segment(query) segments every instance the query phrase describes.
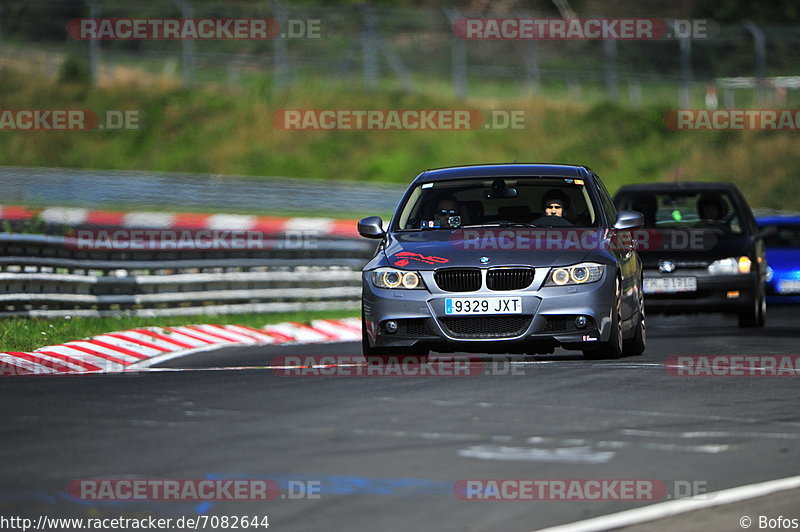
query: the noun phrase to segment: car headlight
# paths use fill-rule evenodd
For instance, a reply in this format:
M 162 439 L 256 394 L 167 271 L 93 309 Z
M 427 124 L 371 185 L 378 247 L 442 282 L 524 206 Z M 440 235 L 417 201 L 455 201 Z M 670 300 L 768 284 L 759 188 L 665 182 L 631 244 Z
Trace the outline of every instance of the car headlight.
M 587 262 L 569 266 L 552 268 L 545 282 L 544 286 L 559 286 L 585 284 L 597 281 L 602 277 L 605 267 L 601 264 Z
M 405 271 L 388 268 L 381 268 L 370 272 L 372 282 L 377 288 L 398 289 L 424 289 L 425 286 L 420 276 L 417 272 L 409 271 Z
M 749 257 L 745 256 L 739 257 L 731 257 L 714 261 L 708 267 L 708 272 L 713 275 L 722 275 L 745 274 L 750 273 L 752 263 Z

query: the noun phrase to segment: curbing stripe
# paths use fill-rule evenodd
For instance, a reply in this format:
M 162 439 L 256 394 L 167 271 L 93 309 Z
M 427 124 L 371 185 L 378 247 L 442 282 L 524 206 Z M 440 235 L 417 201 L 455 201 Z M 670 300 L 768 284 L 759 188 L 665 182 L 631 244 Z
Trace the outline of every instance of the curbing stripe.
M 110 333 L 105 336 L 115 338 L 126 341 L 129 341 L 139 345 L 140 346 L 158 351 L 165 352 L 171 351 L 170 349 L 159 346 L 151 342 L 139 339 L 135 335 L 130 332 L 124 332 L 120 333 Z
M 80 208 L 58 207 L 49 207 L 41 211 L 40 215 L 46 222 L 66 224 L 73 226 L 90 225 L 117 228 L 187 229 L 252 230 L 272 234 L 290 231 L 312 231 L 319 236 L 329 235 L 348 238 L 357 238 L 357 220 L 323 218 L 262 216 L 227 214 L 185 213 L 89 210 Z M 0 219 L 17 220 L 31 219 L 38 213 L 23 206 L 6 205 L 0 207 Z
M 217 324 L 206 324 L 201 326 L 204 330 L 213 332 L 230 338 L 234 341 L 246 343 L 256 343 L 257 340 L 250 335 L 248 335 L 238 332 L 230 330 Z
M 327 339 L 332 341 L 336 341 L 340 339 L 342 335 L 329 332 L 325 330 L 325 327 L 310 326 L 302 323 L 296 322 L 290 322 L 290 324 L 302 330 L 324 335 Z
M 361 340 L 361 330 L 357 332 L 342 322 L 337 322 L 334 320 L 314 320 L 310 325 L 317 330 L 323 332 L 331 336 L 334 341 L 342 337 L 353 340 Z
M 66 366 L 72 366 L 72 371 L 96 371 L 102 369 L 95 365 L 76 358 L 71 357 L 54 351 L 44 350 L 38 350 L 33 353 L 63 362 Z
M 142 329 L 134 329 L 130 332 L 135 332 L 144 335 L 148 336 L 156 340 L 169 344 L 183 348 L 190 348 L 194 346 L 180 341 L 176 339 L 163 334 L 159 333 L 154 330 Z
M 53 370 L 44 366 L 31 363 L 21 358 L 17 357 L 12 353 L 0 353 L 0 375 L 15 375 L 40 374 L 52 374 Z
M 56 362 L 49 358 L 45 358 L 33 353 L 17 352 L 10 352 L 8 354 L 30 362 L 53 370 L 56 372 L 70 372 L 75 371 L 68 366 Z
M 179 327 L 167 327 L 169 330 L 190 336 L 208 344 L 215 345 L 230 341 L 216 336 L 212 336 L 201 331 L 198 331 L 185 326 Z
M 312 329 L 299 328 L 291 323 L 281 323 L 283 324 L 272 325 L 265 327 L 265 330 L 278 333 L 293 339 L 293 340 L 312 341 L 310 342 L 327 340 L 327 336 Z
M 238 325 L 227 325 L 223 328 L 248 336 L 249 336 L 261 342 L 269 344 L 276 343 L 274 337 L 268 335 L 263 332 L 258 330 L 251 327 L 242 326 Z
M 47 349 L 66 349 L 69 356 L 72 352 L 69 350 L 77 351 L 96 358 L 104 364 L 110 362 L 122 365 L 126 365 L 139 360 L 139 358 L 126 353 L 123 353 L 118 350 L 101 345 L 103 343 L 92 340 L 86 340 L 82 341 L 75 341 L 69 342 L 61 346 L 52 346 Z
M 270 325 L 260 329 L 242 325 L 219 325 L 211 324 L 158 328 L 140 328 L 103 334 L 90 338 L 40 348 L 32 352 L 0 352 L 0 375 L 52 375 L 94 373 L 110 373 L 139 370 L 167 360 L 228 345 L 252 345 L 322 343 L 341 341 L 353 341 L 355 323 L 361 323 L 356 317 L 343 320 L 314 320 L 311 325 L 293 322 Z
M 102 342 L 90 341 L 85 342 L 93 347 L 85 347 L 81 345 L 78 345 L 78 342 L 71 342 L 62 346 L 51 347 L 50 349 L 57 347 L 76 350 L 99 359 L 100 363 L 105 366 L 109 366 L 109 363 L 118 365 L 122 367 L 126 366 L 139 359 L 131 360 L 127 360 L 103 352 L 108 349 L 106 348 L 102 350 L 96 348 L 103 348 L 106 346 L 98 345 Z
M 160 350 L 150 348 L 128 340 L 124 338 L 120 338 L 111 334 L 99 335 L 93 338 L 90 343 L 104 347 L 113 351 L 131 356 L 137 359 L 142 359 L 160 352 Z

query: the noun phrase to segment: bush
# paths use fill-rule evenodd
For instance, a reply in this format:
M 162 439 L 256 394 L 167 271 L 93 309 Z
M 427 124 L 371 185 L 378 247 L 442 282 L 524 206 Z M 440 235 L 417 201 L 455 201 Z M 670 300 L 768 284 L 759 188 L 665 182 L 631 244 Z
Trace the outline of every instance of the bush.
M 91 81 L 91 75 L 88 61 L 82 58 L 72 55 L 68 55 L 62 65 L 59 75 L 59 82 L 64 83 L 72 83 L 89 84 Z

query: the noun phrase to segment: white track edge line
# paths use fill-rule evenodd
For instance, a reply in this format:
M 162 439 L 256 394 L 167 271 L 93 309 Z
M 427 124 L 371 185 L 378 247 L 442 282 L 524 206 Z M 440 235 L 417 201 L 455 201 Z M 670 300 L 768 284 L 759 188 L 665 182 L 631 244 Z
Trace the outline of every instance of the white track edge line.
M 660 519 L 689 512 L 733 503 L 764 496 L 783 491 L 800 488 L 800 476 L 793 476 L 763 482 L 745 485 L 701 495 L 702 499 L 696 498 L 690 498 L 673 500 L 566 524 L 537 530 L 539 532 L 590 532 L 610 530 Z

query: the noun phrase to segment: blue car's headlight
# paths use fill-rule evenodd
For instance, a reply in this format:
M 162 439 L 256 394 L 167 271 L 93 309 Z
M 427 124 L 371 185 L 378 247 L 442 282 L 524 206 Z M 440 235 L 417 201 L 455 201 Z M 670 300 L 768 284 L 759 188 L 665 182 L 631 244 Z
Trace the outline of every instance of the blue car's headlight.
M 743 256 L 739 257 L 731 257 L 714 261 L 708 267 L 709 273 L 713 275 L 722 275 L 745 274 L 750 273 L 751 267 L 751 261 L 749 257 Z
M 605 267 L 605 265 L 596 263 L 587 262 L 569 266 L 552 268 L 543 286 L 554 286 L 577 285 L 595 282 L 602 278 Z
M 425 287 L 421 277 L 417 272 L 409 271 L 405 271 L 388 268 L 380 268 L 370 272 L 370 277 L 374 286 L 379 288 L 396 289 L 424 289 Z

